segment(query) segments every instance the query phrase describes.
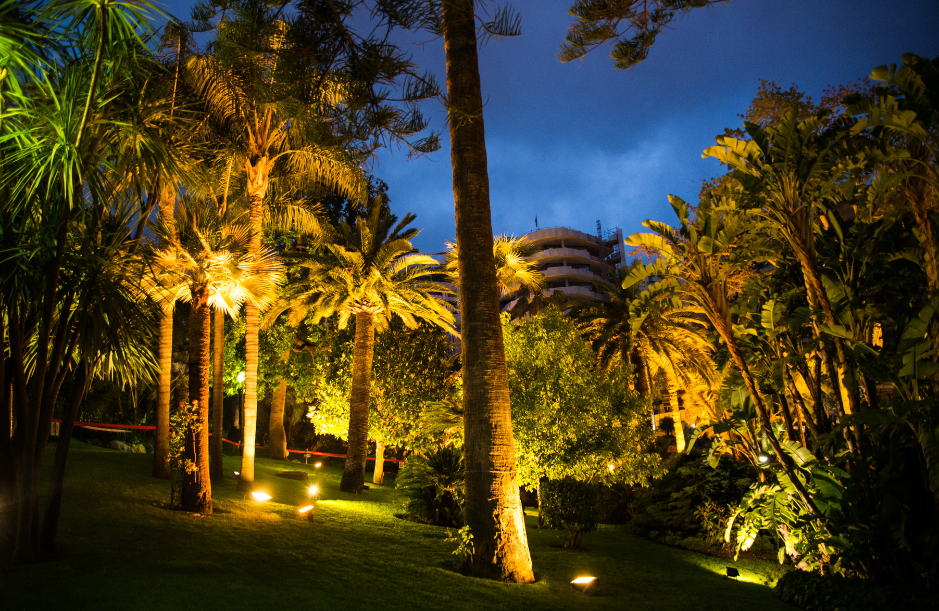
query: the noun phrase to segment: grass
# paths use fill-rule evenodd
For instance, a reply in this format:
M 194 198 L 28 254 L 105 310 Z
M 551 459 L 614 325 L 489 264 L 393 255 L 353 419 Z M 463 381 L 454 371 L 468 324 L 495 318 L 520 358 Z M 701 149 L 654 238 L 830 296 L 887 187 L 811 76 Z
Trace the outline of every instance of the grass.
M 588 551 L 568 551 L 556 546 L 563 540 L 559 532 L 533 528 L 534 516 L 527 516 L 529 541 L 538 582 L 531 585 L 504 584 L 462 576 L 452 570 L 454 544 L 446 541 L 447 529 L 413 523 L 392 517 L 402 504 L 398 493 L 389 486 L 374 487 L 360 496 L 338 492 L 340 469 L 257 459 L 256 480 L 275 500 L 260 505 L 237 494 L 231 472 L 240 468 L 240 457 L 226 457 L 226 480 L 212 486 L 217 513 L 201 517 L 161 507 L 169 500 L 169 483 L 150 478 L 151 456 L 88 448 L 70 453 L 60 538 L 61 556 L 48 563 L 0 568 L 0 599 L 4 610 L 65 608 L 70 609 L 320 609 L 325 610 L 368 609 L 608 609 L 653 610 L 721 607 L 721 611 L 794 609 L 776 599 L 769 586 L 778 575 L 777 566 L 757 561 L 733 562 L 656 544 L 628 534 L 622 527 L 606 526 L 583 537 Z M 308 500 L 304 483 L 274 476 L 280 470 L 306 470 L 321 492 L 312 522 L 300 519 L 296 510 Z M 590 598 L 573 591 L 567 582 L 584 573 L 600 577 L 604 595 Z M 737 566 L 743 578 L 736 582 L 721 577 L 727 565 Z

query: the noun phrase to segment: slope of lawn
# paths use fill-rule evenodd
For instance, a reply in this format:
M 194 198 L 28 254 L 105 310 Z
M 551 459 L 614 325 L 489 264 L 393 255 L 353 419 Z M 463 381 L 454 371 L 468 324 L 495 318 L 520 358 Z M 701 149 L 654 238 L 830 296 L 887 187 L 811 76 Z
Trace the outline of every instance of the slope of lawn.
M 648 610 L 719 608 L 723 611 L 794 609 L 777 600 L 768 585 L 779 574 L 773 564 L 745 561 L 736 563 L 743 577 L 737 582 L 721 577 L 729 561 L 662 546 L 631 536 L 621 527 L 604 527 L 583 537 L 588 551 L 568 551 L 556 546 L 563 540 L 557 531 L 536 530 L 529 515 L 529 538 L 537 579 L 534 585 L 511 585 L 466 577 L 452 571 L 455 544 L 447 541 L 447 529 L 413 523 L 392 517 L 401 507 L 401 496 L 389 486 L 372 488 L 359 497 L 338 492 L 340 469 L 258 459 L 256 480 L 274 499 L 262 505 L 237 494 L 232 472 L 240 468 L 240 457 L 226 457 L 226 479 L 212 488 L 217 514 L 197 516 L 164 508 L 169 499 L 169 483 L 150 478 L 152 456 L 95 449 L 70 452 L 58 559 L 38 565 L 0 567 L 0 606 L 6 611 L 25 609 L 323 609 L 447 609 L 613 609 Z M 305 483 L 273 476 L 279 470 L 305 470 L 322 491 L 312 521 L 300 519 L 296 510 L 308 500 Z M 572 590 L 567 582 L 580 575 L 597 575 L 601 581 L 604 595 L 589 598 Z

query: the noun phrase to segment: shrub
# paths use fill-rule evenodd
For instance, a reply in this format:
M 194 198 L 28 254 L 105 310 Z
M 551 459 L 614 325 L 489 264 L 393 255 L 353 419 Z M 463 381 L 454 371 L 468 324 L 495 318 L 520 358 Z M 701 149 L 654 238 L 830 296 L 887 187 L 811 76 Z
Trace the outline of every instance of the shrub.
M 572 478 L 565 478 L 561 480 L 545 482 L 541 486 L 542 517 L 546 526 L 559 529 L 567 529 L 569 536 L 563 547 L 570 549 L 580 548 L 583 534 L 595 530 L 598 522 L 598 509 L 601 486 L 579 481 Z
M 464 522 L 464 507 L 465 475 L 462 452 L 452 447 L 443 447 L 429 453 L 425 456 L 413 455 L 408 458 L 401 469 L 396 481 L 396 487 L 404 491 L 409 500 L 405 511 L 411 516 L 442 526 L 462 526 Z
M 667 435 L 673 435 L 675 431 L 675 426 L 673 418 L 669 416 L 665 416 L 658 421 L 658 429 L 662 432 Z
M 824 577 L 817 573 L 798 570 L 793 570 L 780 577 L 775 589 L 780 599 L 808 611 L 880 611 L 884 609 L 903 609 L 907 611 L 933 611 L 939 608 L 939 603 L 934 594 L 925 590 L 912 590 L 900 586 L 876 587 L 858 579 L 851 579 L 840 576 Z
M 628 524 L 630 532 L 656 540 L 661 540 L 665 537 L 683 539 L 695 538 L 709 541 L 707 546 L 720 547 L 728 519 L 736 505 L 747 491 L 754 480 L 754 474 L 750 466 L 723 459 L 716 469 L 712 468 L 701 458 L 682 454 L 668 459 L 668 474 L 649 488 L 642 489 L 638 501 L 634 503 L 634 516 Z

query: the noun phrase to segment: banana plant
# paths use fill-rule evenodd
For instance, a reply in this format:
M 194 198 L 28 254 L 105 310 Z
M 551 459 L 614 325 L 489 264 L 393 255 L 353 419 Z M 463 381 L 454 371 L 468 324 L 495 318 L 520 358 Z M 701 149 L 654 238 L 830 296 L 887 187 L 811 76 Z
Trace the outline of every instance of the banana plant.
M 764 129 L 753 123 L 744 123 L 750 140 L 718 136 L 719 145 L 705 149 L 703 157 L 714 157 L 732 169 L 732 176 L 742 187 L 743 203 L 755 217 L 760 218 L 769 235 L 788 244 L 802 267 L 809 305 L 821 312 L 823 324 L 837 324 L 830 300 L 825 290 L 816 245 L 816 233 L 829 224 L 838 221 L 831 204 L 842 200 L 856 185 L 855 176 L 865 168 L 866 158 L 862 153 L 852 154 L 852 139 L 866 125 L 856 121 L 839 120 L 832 128 L 820 131 L 827 112 L 803 121 L 798 121 L 798 108 L 792 107 L 776 127 Z M 826 347 L 820 345 L 831 380 L 838 380 L 843 387 L 848 404 L 844 405 L 841 392 L 835 394 L 840 416 L 860 409 L 858 387 L 841 338 L 833 338 L 837 363 L 828 355 Z M 853 441 L 849 438 L 848 445 L 856 452 Z M 822 333 L 816 326 L 816 339 Z
M 661 253 L 661 257 L 652 263 L 637 266 L 623 281 L 623 289 L 655 276 L 663 278 L 648 288 L 651 293 L 677 292 L 682 300 L 699 307 L 727 347 L 743 378 L 758 415 L 762 429 L 779 462 L 802 500 L 816 518 L 822 517 L 810 495 L 795 473 L 797 467 L 789 455 L 785 453 L 773 429 L 765 401 L 738 342 L 731 317 L 730 288 L 735 277 L 752 263 L 772 261 L 779 255 L 776 246 L 758 233 L 763 227 L 738 208 L 734 200 L 726 198 L 714 205 L 700 209 L 692 222 L 687 204 L 676 196 L 670 196 L 669 200 L 680 222 L 678 233 L 666 224 L 649 221 L 643 224 L 655 233 L 634 234 L 625 241 L 628 245 L 653 247 Z

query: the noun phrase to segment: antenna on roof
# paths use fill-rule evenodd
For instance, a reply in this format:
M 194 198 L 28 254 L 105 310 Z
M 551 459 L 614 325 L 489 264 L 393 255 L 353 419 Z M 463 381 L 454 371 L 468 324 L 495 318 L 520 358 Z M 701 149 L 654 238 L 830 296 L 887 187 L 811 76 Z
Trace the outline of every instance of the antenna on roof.
M 600 220 L 596 220 L 597 232 L 597 236 L 600 243 L 602 243 L 602 235 L 601 224 Z

